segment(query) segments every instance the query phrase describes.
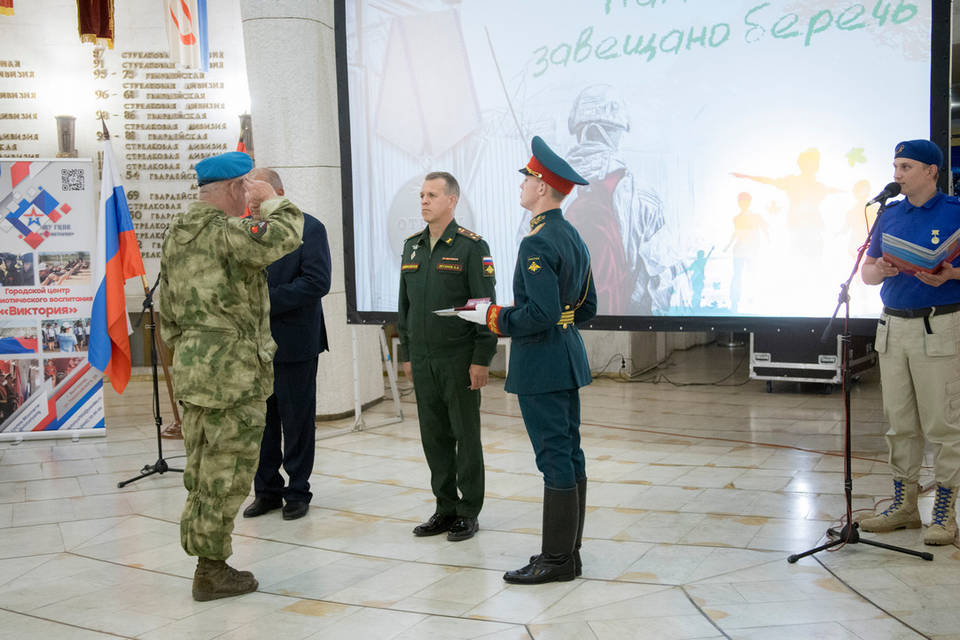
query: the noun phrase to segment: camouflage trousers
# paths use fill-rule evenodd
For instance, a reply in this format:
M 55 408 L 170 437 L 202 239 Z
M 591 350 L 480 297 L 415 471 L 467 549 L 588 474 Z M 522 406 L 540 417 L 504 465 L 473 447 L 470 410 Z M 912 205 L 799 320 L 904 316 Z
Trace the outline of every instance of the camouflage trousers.
M 231 537 L 235 516 L 249 492 L 258 463 L 260 445 L 265 423 L 266 401 L 254 401 L 223 409 L 215 409 L 184 403 L 182 428 L 187 459 L 182 479 L 188 495 L 181 519 L 181 544 L 187 554 L 214 560 L 225 560 L 232 554 Z

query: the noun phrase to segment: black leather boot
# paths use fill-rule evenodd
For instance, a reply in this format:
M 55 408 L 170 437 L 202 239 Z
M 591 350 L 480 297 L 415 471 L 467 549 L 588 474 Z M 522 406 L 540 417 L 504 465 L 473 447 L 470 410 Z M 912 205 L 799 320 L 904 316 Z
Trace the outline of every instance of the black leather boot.
M 560 491 L 545 486 L 543 505 L 543 521 L 542 550 L 535 560 L 520 569 L 505 573 L 503 577 L 506 582 L 514 584 L 540 584 L 549 582 L 574 580 L 576 573 L 574 554 L 579 516 L 577 487 Z
M 582 562 L 580 552 L 585 517 L 587 478 L 583 478 L 577 482 L 578 497 L 579 520 L 574 551 L 575 575 L 579 577 L 582 575 Z M 535 563 L 541 554 L 530 556 L 530 563 Z

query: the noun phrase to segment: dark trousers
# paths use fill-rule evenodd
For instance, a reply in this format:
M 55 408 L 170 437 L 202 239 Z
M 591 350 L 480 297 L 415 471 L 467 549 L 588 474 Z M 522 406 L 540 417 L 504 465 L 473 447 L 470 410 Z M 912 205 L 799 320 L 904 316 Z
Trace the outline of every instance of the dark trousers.
M 411 363 L 416 396 L 422 444 L 431 474 L 431 486 L 437 501 L 437 513 L 475 518 L 481 510 L 484 496 L 484 470 L 480 430 L 480 390 L 470 390 L 469 372 L 472 356 L 472 350 L 454 356 L 442 357 L 411 357 Z
M 518 394 L 518 400 L 524 422 L 535 453 L 537 466 L 543 475 L 545 485 L 552 489 L 565 490 L 577 486 L 577 482 L 586 478 L 584 454 L 580 445 L 580 408 L 579 389 L 566 390 L 536 394 Z
M 313 469 L 315 449 L 316 387 L 317 358 L 300 362 L 274 362 L 274 394 L 267 399 L 266 425 L 261 443 L 259 465 L 254 478 L 255 493 L 257 497 L 297 502 L 310 502 L 312 494 L 309 490 L 309 478 Z M 279 471 L 281 463 L 289 479 L 286 489 Z

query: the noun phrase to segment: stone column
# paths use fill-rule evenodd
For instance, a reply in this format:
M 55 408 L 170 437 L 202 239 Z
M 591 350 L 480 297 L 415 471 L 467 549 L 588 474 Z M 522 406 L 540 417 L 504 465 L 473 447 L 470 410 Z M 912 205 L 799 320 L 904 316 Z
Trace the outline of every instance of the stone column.
M 322 417 L 348 413 L 354 405 L 352 336 L 354 327 L 346 324 L 346 300 L 344 278 L 338 117 L 335 61 L 333 0 L 241 0 L 241 14 L 251 105 L 252 124 L 256 166 L 275 168 L 283 180 L 286 193 L 294 203 L 320 220 L 328 232 L 333 267 L 331 291 L 322 301 L 331 351 L 320 355 L 317 380 L 317 411 Z M 361 400 L 365 404 L 383 396 L 383 380 L 377 327 L 358 326 Z

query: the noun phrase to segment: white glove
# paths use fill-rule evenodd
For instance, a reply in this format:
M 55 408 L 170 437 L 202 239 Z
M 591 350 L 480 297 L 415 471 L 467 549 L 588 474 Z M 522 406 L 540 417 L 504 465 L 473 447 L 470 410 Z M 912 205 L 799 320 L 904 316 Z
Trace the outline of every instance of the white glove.
M 457 314 L 461 319 L 471 322 L 486 326 L 487 324 L 487 312 L 491 304 L 492 303 L 487 302 L 483 303 L 478 303 L 474 310 L 459 311 Z

